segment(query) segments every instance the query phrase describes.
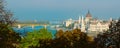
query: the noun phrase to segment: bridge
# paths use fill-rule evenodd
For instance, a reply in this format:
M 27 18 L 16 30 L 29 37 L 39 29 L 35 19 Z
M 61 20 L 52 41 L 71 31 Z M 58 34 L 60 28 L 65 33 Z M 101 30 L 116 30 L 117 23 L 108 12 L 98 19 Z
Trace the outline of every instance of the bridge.
M 29 26 L 33 28 L 36 26 L 44 26 L 45 28 L 50 25 L 46 24 L 15 24 L 12 26 L 19 28 L 26 27 L 24 26 Z

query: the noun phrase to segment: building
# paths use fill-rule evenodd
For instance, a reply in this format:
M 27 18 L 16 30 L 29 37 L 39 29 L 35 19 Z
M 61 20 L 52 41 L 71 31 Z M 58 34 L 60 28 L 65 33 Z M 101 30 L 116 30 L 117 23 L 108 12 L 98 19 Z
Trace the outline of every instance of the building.
M 92 32 L 96 32 L 96 31 L 100 32 L 107 31 L 105 30 L 109 29 L 110 22 L 105 21 L 107 22 L 100 21 L 96 21 L 98 22 L 92 22 L 90 23 L 88 31 Z
M 71 25 L 73 22 L 73 20 L 71 18 L 67 20 L 63 23 L 66 27 L 70 27 L 68 26 Z
M 87 12 L 85 19 L 83 16 L 79 16 L 79 19 L 76 21 L 72 21 L 74 20 L 70 19 L 66 21 L 65 20 L 65 25 L 67 28 L 70 24 L 74 24 L 74 25 L 73 29 L 78 28 L 80 28 L 82 32 L 102 32 L 107 30 L 108 28 L 109 30 L 110 21 L 113 19 L 109 18 L 111 19 L 107 21 L 96 19 L 98 18 L 93 18 L 89 11 L 88 10 L 88 14 Z

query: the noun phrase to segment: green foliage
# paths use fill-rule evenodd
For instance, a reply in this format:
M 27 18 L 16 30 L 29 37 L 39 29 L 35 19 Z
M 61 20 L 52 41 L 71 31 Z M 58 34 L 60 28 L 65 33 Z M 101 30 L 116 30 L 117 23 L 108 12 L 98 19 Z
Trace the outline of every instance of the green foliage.
M 44 29 L 37 30 L 39 31 L 28 32 L 27 35 L 22 38 L 21 44 L 21 48 L 28 48 L 30 46 L 37 46 L 40 39 L 43 39 L 41 40 L 46 39 L 52 39 L 52 35 L 51 32 L 50 32 L 46 29 L 42 28 Z
M 87 34 L 86 34 L 82 32 L 80 31 L 82 30 L 76 29 L 75 30 L 69 31 L 65 31 L 65 32 L 61 30 L 58 31 L 56 35 L 56 38 L 51 40 L 41 40 L 39 41 L 39 45 L 34 47 L 30 47 L 33 48 L 94 48 L 94 46 L 90 46 L 88 45 L 93 45 L 91 41 L 91 44 L 88 40 L 88 38 Z
M 59 30 L 56 34 L 56 38 L 58 38 L 64 35 L 62 34 L 64 33 L 63 30 Z
M 4 24 L 0 24 L 0 48 L 13 48 L 18 47 L 18 44 L 21 39 L 21 38 L 18 33 L 14 32 L 12 28 L 8 27 L 8 25 Z

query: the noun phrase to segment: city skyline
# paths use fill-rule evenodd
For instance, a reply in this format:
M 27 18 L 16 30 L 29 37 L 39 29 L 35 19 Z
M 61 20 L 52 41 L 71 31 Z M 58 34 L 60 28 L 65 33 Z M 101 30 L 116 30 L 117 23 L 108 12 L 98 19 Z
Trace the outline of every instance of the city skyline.
M 52 21 L 61 20 L 59 21 L 63 20 L 62 21 L 70 18 L 77 19 L 78 19 L 78 17 L 83 15 L 85 18 L 87 11 L 88 13 L 88 9 L 94 18 L 104 19 L 108 19 L 112 17 L 112 18 L 116 19 L 120 17 L 119 10 L 120 12 L 120 5 L 119 0 L 108 0 L 110 1 L 104 0 L 97 1 L 95 0 L 83 0 L 85 1 L 81 0 L 73 0 L 75 1 L 71 0 L 15 0 L 14 2 L 9 0 L 6 0 L 7 4 L 7 8 L 13 12 L 15 18 L 19 18 L 17 19 L 21 21 L 28 20 L 41 20 Z

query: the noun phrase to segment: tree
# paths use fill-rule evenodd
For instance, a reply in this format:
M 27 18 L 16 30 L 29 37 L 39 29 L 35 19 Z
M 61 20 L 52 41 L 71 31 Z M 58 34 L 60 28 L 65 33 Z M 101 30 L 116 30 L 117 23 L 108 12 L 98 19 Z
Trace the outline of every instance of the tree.
M 34 47 L 35 48 L 95 48 L 92 46 L 88 46 L 91 45 L 89 42 L 88 44 L 89 40 L 88 42 L 88 38 L 87 34 L 86 34 L 80 31 L 82 30 L 78 29 L 75 29 L 71 31 L 67 31 L 63 32 L 62 30 L 59 30 L 57 33 L 58 38 L 57 36 L 55 39 L 49 40 L 41 40 L 39 41 L 39 45 Z M 41 45 L 40 46 L 40 44 L 41 44 Z M 93 45 L 94 44 L 92 44 L 92 45 Z M 33 47 L 32 46 L 32 48 L 33 48 Z
M 5 7 L 3 3 L 4 3 L 4 0 L 0 0 L 0 48 L 14 48 L 18 47 L 19 42 L 21 38 L 18 33 L 17 33 L 11 28 L 11 24 L 13 24 L 14 20 L 13 22 L 11 16 L 12 18 L 12 13 L 7 10 L 5 10 L 5 8 L 3 7 Z
M 12 17 L 13 13 L 12 15 L 12 11 L 11 13 L 10 11 L 5 9 L 4 0 L 0 0 L 0 23 L 10 25 L 12 25 L 15 21 Z
M 22 38 L 21 43 L 21 48 L 28 48 L 30 46 L 37 46 L 39 42 L 39 40 L 43 40 L 44 41 L 46 39 L 50 40 L 51 38 L 52 40 L 52 36 L 51 32 L 50 32 L 46 29 L 44 28 L 37 31 L 29 32 L 28 31 L 27 35 Z M 41 44 L 40 43 L 40 45 L 41 45 Z
M 98 48 L 119 48 L 120 46 L 120 19 L 116 22 L 117 21 L 112 21 L 110 26 L 109 27 L 109 31 L 108 29 L 105 33 L 101 34 L 98 35 L 96 39 L 95 37 L 95 41 L 97 45 L 95 46 Z
M 73 32 L 73 39 L 74 43 L 73 41 L 74 45 L 73 44 L 74 48 L 86 48 L 86 47 L 88 44 L 88 37 L 86 33 L 80 31 L 82 30 L 79 29 L 74 29 Z M 89 48 L 90 48 L 90 47 L 89 46 Z
M 64 34 L 63 30 L 59 30 L 56 34 L 56 38 L 61 38 L 59 37 L 63 36 L 63 32 Z
M 21 38 L 18 33 L 14 32 L 12 28 L 7 26 L 8 25 L 2 24 L 0 24 L 0 48 L 16 48 L 14 47 L 18 46 L 19 42 L 20 42 Z

